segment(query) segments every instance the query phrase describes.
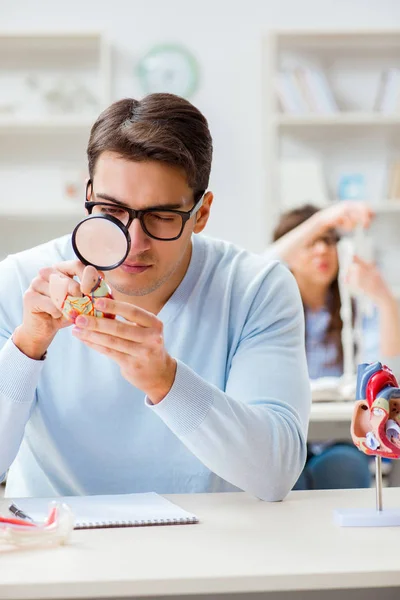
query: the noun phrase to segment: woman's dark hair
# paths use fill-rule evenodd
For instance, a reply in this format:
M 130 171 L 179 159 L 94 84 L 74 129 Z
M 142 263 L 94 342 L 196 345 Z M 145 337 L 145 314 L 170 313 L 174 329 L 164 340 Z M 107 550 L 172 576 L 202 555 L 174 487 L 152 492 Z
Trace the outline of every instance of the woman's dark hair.
M 102 112 L 92 127 L 87 149 L 89 176 L 93 179 L 97 160 L 104 151 L 114 152 L 129 160 L 136 161 L 157 161 L 180 168 L 185 172 L 188 183 L 196 197 L 207 189 L 209 180 L 212 158 L 212 140 L 207 121 L 200 111 L 185 99 L 172 94 L 158 93 L 146 96 L 141 101 L 129 98 L 117 101 Z
M 340 315 L 341 303 L 338 280 L 337 275 L 330 286 L 329 302 L 328 307 L 330 314 L 330 320 L 325 335 L 324 344 L 333 343 L 336 348 L 336 358 L 333 364 L 343 366 L 343 349 L 341 339 L 341 335 L 343 323 Z M 273 233 L 273 240 L 275 241 L 295 228 L 319 211 L 318 208 L 310 204 L 307 204 L 290 211 L 283 213 Z

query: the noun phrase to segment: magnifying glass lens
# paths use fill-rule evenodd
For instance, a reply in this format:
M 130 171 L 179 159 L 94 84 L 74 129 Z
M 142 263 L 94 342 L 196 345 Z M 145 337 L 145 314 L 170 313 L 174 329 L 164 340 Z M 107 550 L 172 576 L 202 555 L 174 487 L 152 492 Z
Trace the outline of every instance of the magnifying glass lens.
M 117 267 L 122 264 L 128 254 L 129 246 L 129 241 L 127 234 L 121 226 L 110 217 L 98 216 L 93 216 L 85 219 L 78 224 L 73 233 L 72 241 L 75 252 L 80 260 L 85 264 L 89 264 L 100 270 L 110 270 Z

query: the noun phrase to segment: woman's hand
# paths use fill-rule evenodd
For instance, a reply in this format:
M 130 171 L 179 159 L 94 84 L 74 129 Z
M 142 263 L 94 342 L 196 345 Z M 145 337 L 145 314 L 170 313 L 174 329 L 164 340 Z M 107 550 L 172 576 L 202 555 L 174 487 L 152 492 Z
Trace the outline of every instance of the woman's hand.
M 379 351 L 382 360 L 396 357 L 395 365 L 400 355 L 400 315 L 397 300 L 388 287 L 376 266 L 372 263 L 368 263 L 356 257 L 353 262 L 348 271 L 345 280 L 357 290 L 363 293 L 368 297 L 377 305 L 379 312 L 379 330 L 380 346 Z
M 347 232 L 354 230 L 359 224 L 364 228 L 368 228 L 374 216 L 374 212 L 367 203 L 359 201 L 341 201 L 316 213 L 315 218 L 320 228 L 324 231 L 328 229 L 340 229 Z
M 374 263 L 366 262 L 355 256 L 351 264 L 345 277 L 345 282 L 353 288 L 356 292 L 360 292 L 364 294 L 374 302 L 379 308 L 386 303 L 392 303 L 395 299 L 383 278 L 379 270 Z
M 319 210 L 309 218 L 302 222 L 280 238 L 272 246 L 273 254 L 288 264 L 291 269 L 296 262 L 300 252 L 314 243 L 319 238 L 323 236 L 330 230 L 340 229 L 347 232 L 353 230 L 360 225 L 365 229 L 369 226 L 374 215 L 373 211 L 365 202 L 357 201 L 340 201 L 326 208 Z

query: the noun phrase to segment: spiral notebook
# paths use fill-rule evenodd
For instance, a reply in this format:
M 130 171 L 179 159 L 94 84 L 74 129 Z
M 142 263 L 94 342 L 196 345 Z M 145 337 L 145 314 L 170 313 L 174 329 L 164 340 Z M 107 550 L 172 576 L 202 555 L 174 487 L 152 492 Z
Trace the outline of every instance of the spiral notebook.
M 66 503 L 71 509 L 75 518 L 75 529 L 107 528 L 118 527 L 130 527 L 154 525 L 198 524 L 198 518 L 157 493 L 151 492 L 147 493 L 112 495 L 76 496 L 51 498 L 27 498 L 15 499 L 15 505 L 36 522 L 42 522 L 46 519 L 50 502 L 54 501 Z

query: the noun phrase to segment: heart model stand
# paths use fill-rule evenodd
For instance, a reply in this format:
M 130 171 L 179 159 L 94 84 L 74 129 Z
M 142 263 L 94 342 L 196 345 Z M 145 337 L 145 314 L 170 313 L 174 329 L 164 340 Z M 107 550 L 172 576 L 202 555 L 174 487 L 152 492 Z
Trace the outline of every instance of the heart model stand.
M 400 401 L 400 389 L 393 373 L 379 362 L 359 365 L 357 375 L 357 397 L 352 418 L 351 433 L 353 441 L 359 450 L 370 456 L 375 456 L 376 472 L 375 482 L 376 488 L 376 506 L 368 508 L 357 508 L 337 509 L 334 513 L 334 519 L 338 525 L 346 527 L 375 527 L 400 526 L 400 508 L 388 509 L 383 509 L 383 492 L 381 463 L 383 457 L 393 459 L 400 459 L 400 424 L 398 420 Z

